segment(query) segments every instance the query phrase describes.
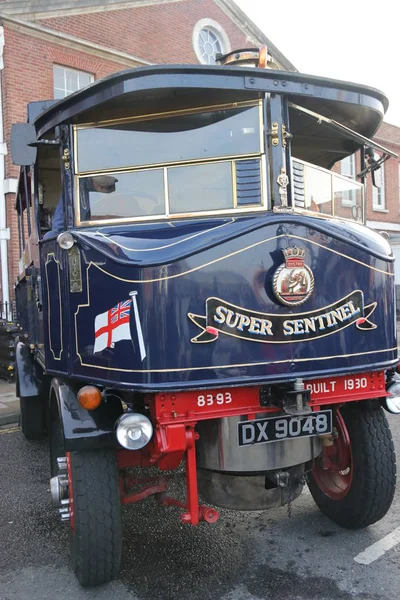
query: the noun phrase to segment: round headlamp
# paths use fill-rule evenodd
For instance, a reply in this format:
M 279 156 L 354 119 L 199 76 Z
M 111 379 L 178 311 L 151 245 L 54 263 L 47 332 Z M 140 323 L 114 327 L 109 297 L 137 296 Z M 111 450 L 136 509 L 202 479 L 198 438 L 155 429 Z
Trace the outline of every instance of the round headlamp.
M 384 403 L 384 407 L 391 413 L 396 414 L 400 414 L 400 381 L 396 381 L 389 385 L 387 390 L 390 395 L 385 398 Z
M 116 424 L 116 434 L 118 442 L 125 448 L 129 450 L 139 450 L 148 444 L 152 437 L 153 431 L 153 427 L 151 421 L 146 416 L 139 413 L 124 413 L 118 420 Z
M 69 232 L 63 232 L 58 235 L 57 240 L 58 243 L 61 248 L 65 250 L 69 250 L 74 245 L 75 241 L 71 233 Z

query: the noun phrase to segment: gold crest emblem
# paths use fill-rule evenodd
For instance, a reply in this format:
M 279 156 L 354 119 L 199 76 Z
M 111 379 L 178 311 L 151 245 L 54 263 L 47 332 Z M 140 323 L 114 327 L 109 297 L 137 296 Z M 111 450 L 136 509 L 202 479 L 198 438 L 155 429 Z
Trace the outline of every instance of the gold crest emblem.
M 314 277 L 310 268 L 304 264 L 305 248 L 289 247 L 283 251 L 285 258 L 285 263 L 278 267 L 273 279 L 273 290 L 276 297 L 283 304 L 290 306 L 297 306 L 303 304 L 312 294 L 314 287 Z

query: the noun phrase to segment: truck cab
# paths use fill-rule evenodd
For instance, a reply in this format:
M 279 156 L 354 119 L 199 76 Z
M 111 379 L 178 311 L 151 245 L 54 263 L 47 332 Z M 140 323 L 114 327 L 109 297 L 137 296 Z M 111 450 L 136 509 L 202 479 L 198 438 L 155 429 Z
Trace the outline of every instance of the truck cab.
M 400 412 L 400 389 L 395 370 L 398 362 L 395 322 L 393 254 L 385 238 L 366 227 L 364 183 L 393 153 L 371 140 L 388 106 L 383 93 L 364 86 L 268 68 L 265 49 L 230 53 L 217 66 L 167 65 L 121 71 L 56 103 L 31 106 L 27 123 L 15 127 L 12 143 L 14 161 L 21 166 L 16 207 L 20 221 L 20 273 L 15 290 L 21 334 L 17 344 L 17 386 L 21 400 L 22 428 L 27 438 L 49 433 L 52 498 L 64 521 L 69 522 L 74 570 L 83 586 L 109 581 L 119 570 L 121 538 L 120 505 L 153 495 L 159 503 L 182 507 L 182 521 L 194 525 L 218 520 L 216 506 L 253 511 L 292 503 L 307 483 L 319 508 L 337 523 L 350 528 L 367 526 L 387 514 L 394 494 L 395 464 L 390 430 L 381 407 Z M 187 500 L 168 497 L 164 471 L 176 469 L 185 463 Z M 359 176 L 355 181 L 337 173 L 337 162 L 356 153 Z M 104 531 L 88 526 L 111 508 L 113 517 L 108 520 L 106 554 L 98 545 Z M 134 478 L 130 469 L 158 466 L 159 478 Z M 375 483 L 366 489 L 364 453 L 370 454 Z M 111 499 L 92 507 L 86 502 L 94 487 L 97 496 Z M 372 437 L 382 433 L 380 450 L 375 452 Z

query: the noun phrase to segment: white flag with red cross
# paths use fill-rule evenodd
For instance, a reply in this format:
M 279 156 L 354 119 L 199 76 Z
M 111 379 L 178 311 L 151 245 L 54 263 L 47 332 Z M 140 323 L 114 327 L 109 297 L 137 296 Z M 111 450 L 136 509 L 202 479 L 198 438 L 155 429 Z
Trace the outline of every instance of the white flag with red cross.
M 96 316 L 94 325 L 95 331 L 95 336 L 94 353 L 100 352 L 107 348 L 113 348 L 116 343 L 123 340 L 131 340 L 133 344 L 131 329 L 131 308 L 133 305 L 133 312 L 132 319 L 142 362 L 146 355 L 142 331 L 136 299 L 137 292 L 130 293 L 131 299 L 120 302 L 115 306 L 103 313 Z

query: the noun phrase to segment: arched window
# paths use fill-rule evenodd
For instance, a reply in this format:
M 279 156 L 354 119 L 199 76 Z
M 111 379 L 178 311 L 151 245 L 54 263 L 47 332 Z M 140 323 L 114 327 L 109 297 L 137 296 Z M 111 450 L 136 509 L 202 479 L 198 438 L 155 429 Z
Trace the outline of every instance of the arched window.
M 205 18 L 197 22 L 194 28 L 192 39 L 193 45 L 197 58 L 201 63 L 210 65 L 215 64 L 215 60 L 218 53 L 223 54 L 230 52 L 231 49 L 228 37 L 224 30 L 216 21 Z

